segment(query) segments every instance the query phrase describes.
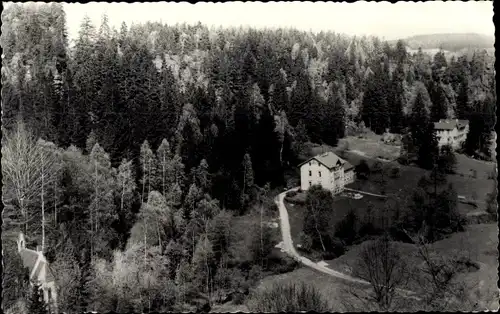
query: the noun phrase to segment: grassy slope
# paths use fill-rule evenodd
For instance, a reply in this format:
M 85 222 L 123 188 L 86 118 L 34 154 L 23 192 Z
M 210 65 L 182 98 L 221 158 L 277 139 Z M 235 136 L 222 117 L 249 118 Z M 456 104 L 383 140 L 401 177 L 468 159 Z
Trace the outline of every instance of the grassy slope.
M 442 255 L 452 255 L 460 251 L 466 252 L 469 257 L 480 265 L 480 269 L 474 272 L 458 274 L 457 280 L 465 282 L 469 289 L 471 298 L 479 304 L 481 308 L 498 308 L 498 293 L 496 305 L 494 294 L 497 288 L 498 274 L 498 228 L 496 224 L 482 224 L 480 225 L 468 225 L 466 232 L 458 233 L 454 234 L 447 238 L 431 244 L 431 251 L 435 252 Z M 348 252 L 342 256 L 336 259 L 327 262 L 331 268 L 348 273 L 353 264 L 354 265 L 359 253 L 360 245 L 357 245 L 350 248 Z M 398 243 L 398 246 L 410 265 L 418 265 L 422 263 L 417 254 L 416 248 L 413 244 Z M 416 289 L 416 287 L 408 287 L 411 288 Z

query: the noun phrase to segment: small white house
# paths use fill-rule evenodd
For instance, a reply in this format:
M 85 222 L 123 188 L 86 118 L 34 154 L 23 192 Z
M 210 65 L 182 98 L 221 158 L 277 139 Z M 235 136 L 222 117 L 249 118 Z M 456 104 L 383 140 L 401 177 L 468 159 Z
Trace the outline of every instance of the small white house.
M 36 282 L 40 284 L 40 288 L 43 292 L 43 296 L 44 300 L 49 306 L 51 313 L 57 313 L 57 294 L 55 282 L 55 278 L 43 253 L 40 249 L 34 250 L 26 248 L 26 241 L 23 233 L 20 233 L 17 241 L 18 247 L 18 252 L 20 255 L 24 266 L 29 272 L 29 281 L 31 286 Z
M 469 128 L 469 122 L 466 120 L 462 120 L 454 119 L 452 120 L 442 119 L 438 122 L 434 123 L 434 127 L 436 135 L 438 141 L 438 145 L 440 148 L 445 145 L 450 145 L 454 149 L 458 149 L 465 142 Z
M 320 155 L 315 156 L 307 160 L 299 165 L 301 177 L 301 189 L 306 190 L 313 185 L 320 185 L 324 188 L 330 190 L 335 194 L 342 192 L 347 184 L 354 182 L 355 177 L 354 166 L 339 157 L 332 152 L 327 152 Z

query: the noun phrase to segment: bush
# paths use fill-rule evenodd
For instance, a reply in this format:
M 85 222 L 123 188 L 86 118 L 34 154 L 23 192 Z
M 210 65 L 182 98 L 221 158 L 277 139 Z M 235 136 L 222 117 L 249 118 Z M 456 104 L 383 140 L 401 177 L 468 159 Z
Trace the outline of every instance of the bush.
M 296 197 L 295 196 L 299 193 L 296 191 L 290 191 L 286 193 L 286 196 L 290 198 Z
M 335 237 L 340 239 L 348 245 L 351 245 L 357 237 L 356 229 L 358 221 L 358 218 L 353 210 L 350 210 L 348 214 L 340 221 L 336 224 L 335 229 L 335 234 L 334 232 Z
M 305 311 L 326 312 L 330 310 L 328 303 L 320 293 L 319 291 L 312 287 L 303 283 L 299 285 L 291 284 L 284 286 L 275 284 L 272 288 L 256 292 L 252 295 L 248 305 L 251 312 L 300 312 Z
M 280 274 L 290 272 L 298 268 L 299 266 L 299 262 L 289 256 L 280 259 L 278 263 L 274 264 L 271 269 L 272 273 Z
M 400 176 L 400 172 L 401 172 L 399 167 L 395 167 L 390 170 L 390 174 L 389 174 L 391 178 L 399 178 Z
M 407 155 L 399 155 L 401 156 L 397 158 L 397 160 L 400 164 L 405 165 L 409 165 L 411 160 L 409 159 Z
M 301 245 L 301 249 L 306 252 L 310 252 L 312 248 L 312 238 L 308 235 L 303 232 L 302 231 L 299 235 L 299 240 Z
M 378 173 L 382 172 L 383 168 L 383 165 L 381 161 L 377 161 L 373 164 L 372 169 L 372 170 L 374 173 Z
M 370 173 L 370 169 L 366 161 L 367 160 L 361 160 L 361 162 L 355 167 L 355 171 L 358 178 L 364 179 L 368 178 L 368 177 Z
M 236 305 L 240 305 L 244 303 L 245 299 L 245 295 L 243 293 L 235 292 L 232 298 L 233 303 Z

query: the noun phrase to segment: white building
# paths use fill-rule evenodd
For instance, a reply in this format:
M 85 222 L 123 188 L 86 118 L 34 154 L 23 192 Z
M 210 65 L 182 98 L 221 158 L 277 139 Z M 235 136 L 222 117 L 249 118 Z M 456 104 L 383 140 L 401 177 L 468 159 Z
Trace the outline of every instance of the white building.
M 30 285 L 36 282 L 40 284 L 40 290 L 42 288 L 44 300 L 49 306 L 51 313 L 57 313 L 57 293 L 55 283 L 55 278 L 42 251 L 37 248 L 37 250 L 27 249 L 24 234 L 20 233 L 17 241 L 18 247 L 18 251 L 21 257 L 24 267 L 28 269 Z
M 438 145 L 440 148 L 445 145 L 450 145 L 454 149 L 460 148 L 465 141 L 469 130 L 469 122 L 466 120 L 461 120 L 455 119 L 451 120 L 447 119 L 442 119 L 438 122 L 434 123 L 434 128 L 436 132 L 436 136 L 438 141 Z
M 343 191 L 345 185 L 354 182 L 354 166 L 331 152 L 326 152 L 326 153 L 313 157 L 300 164 L 301 184 L 301 189 L 306 190 L 313 185 L 320 185 L 324 188 L 330 190 L 335 194 Z

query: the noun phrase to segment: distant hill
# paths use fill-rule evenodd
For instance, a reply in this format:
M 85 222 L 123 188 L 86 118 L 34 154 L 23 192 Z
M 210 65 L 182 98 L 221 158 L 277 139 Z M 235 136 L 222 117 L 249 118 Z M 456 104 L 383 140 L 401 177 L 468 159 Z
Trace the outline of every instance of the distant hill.
M 494 37 L 475 33 L 450 33 L 446 34 L 436 34 L 418 35 L 402 39 L 411 50 L 420 48 L 428 50 L 429 49 L 437 49 L 441 48 L 448 51 L 457 52 L 461 50 L 478 49 L 490 49 L 494 47 Z

